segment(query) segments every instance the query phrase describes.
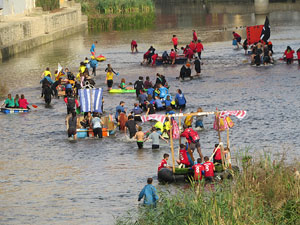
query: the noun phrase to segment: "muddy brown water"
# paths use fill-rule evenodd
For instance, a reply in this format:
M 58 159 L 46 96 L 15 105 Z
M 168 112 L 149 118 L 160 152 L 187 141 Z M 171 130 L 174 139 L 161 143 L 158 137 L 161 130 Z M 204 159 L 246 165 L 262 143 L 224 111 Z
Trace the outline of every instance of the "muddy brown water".
M 145 149 L 138 150 L 135 142 L 130 142 L 125 139 L 123 134 L 117 133 L 115 137 L 106 138 L 102 140 L 80 140 L 75 143 L 68 142 L 65 130 L 64 119 L 66 108 L 62 99 L 54 99 L 50 108 L 46 108 L 40 96 L 39 78 L 45 67 L 50 66 L 52 73 L 59 63 L 75 71 L 84 57 L 89 55 L 89 49 L 92 42 L 98 40 L 97 53 L 101 53 L 107 57 L 107 62 L 101 64 L 96 79 L 97 87 L 104 87 L 105 75 L 104 71 L 106 63 L 110 63 L 121 75 L 114 80 L 117 84 L 122 76 L 129 82 L 134 82 L 138 76 L 150 76 L 153 82 L 157 72 L 164 74 L 171 86 L 170 91 L 174 96 L 177 88 L 181 88 L 188 102 L 186 112 L 194 111 L 200 106 L 207 111 L 218 109 L 231 110 L 240 109 L 247 110 L 248 114 L 244 120 L 238 121 L 234 119 L 235 125 L 230 134 L 234 159 L 248 148 L 250 154 L 256 157 L 263 152 L 269 152 L 274 156 L 285 153 L 288 161 L 299 160 L 299 105 L 300 100 L 299 81 L 300 73 L 299 66 L 295 63 L 289 66 L 278 60 L 274 66 L 254 68 L 244 61 L 248 59 L 242 50 L 234 50 L 231 44 L 231 31 L 236 29 L 245 38 L 245 29 L 240 27 L 262 23 L 264 16 L 258 16 L 245 7 L 235 8 L 234 13 L 220 13 L 217 8 L 221 6 L 228 11 L 233 5 L 221 3 L 212 6 L 196 3 L 173 5 L 158 5 L 156 23 L 151 29 L 90 34 L 85 32 L 50 43 L 18 55 L 0 64 L 1 70 L 1 82 L 5 81 L 12 95 L 24 93 L 29 102 L 39 107 L 27 114 L 13 115 L 0 114 L 0 209 L 0 224 L 113 224 L 117 216 L 124 215 L 127 210 L 135 209 L 137 205 L 137 195 L 145 183 L 147 177 L 156 177 L 157 166 L 165 152 L 170 152 L 169 146 L 163 143 L 160 150 L 152 151 L 150 142 L 145 144 Z M 180 46 L 189 42 L 191 38 L 192 29 L 196 29 L 204 44 L 202 75 L 201 79 L 188 82 L 179 82 L 175 77 L 179 75 L 180 66 L 169 67 L 143 67 L 139 65 L 144 53 L 130 54 L 130 42 L 133 38 L 139 43 L 138 49 L 143 52 L 152 44 L 159 53 L 172 47 L 170 41 L 172 34 L 178 34 Z M 280 58 L 287 44 L 296 50 L 300 47 L 300 31 L 299 27 L 300 11 L 297 11 L 299 3 L 287 11 L 275 11 L 269 13 L 272 32 L 271 39 L 274 45 L 275 58 Z M 204 119 L 205 131 L 200 132 L 203 155 L 210 155 L 218 134 L 212 129 L 213 117 L 208 117 Z M 105 112 L 114 112 L 120 100 L 124 100 L 128 109 L 132 108 L 135 101 L 134 95 L 110 95 L 105 92 Z M 155 178 L 155 184 L 161 191 L 176 189 L 176 185 L 164 186 L 158 185 Z M 144 130 L 150 129 L 150 124 L 143 124 Z

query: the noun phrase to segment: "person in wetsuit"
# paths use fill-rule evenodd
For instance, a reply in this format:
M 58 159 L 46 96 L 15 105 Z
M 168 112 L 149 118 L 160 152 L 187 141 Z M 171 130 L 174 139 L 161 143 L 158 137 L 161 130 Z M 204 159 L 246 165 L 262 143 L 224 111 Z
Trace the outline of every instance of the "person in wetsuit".
M 141 90 L 145 89 L 144 88 L 143 78 L 141 75 L 138 80 L 134 83 L 134 88 L 136 91 L 136 97 L 138 98 L 140 94 Z

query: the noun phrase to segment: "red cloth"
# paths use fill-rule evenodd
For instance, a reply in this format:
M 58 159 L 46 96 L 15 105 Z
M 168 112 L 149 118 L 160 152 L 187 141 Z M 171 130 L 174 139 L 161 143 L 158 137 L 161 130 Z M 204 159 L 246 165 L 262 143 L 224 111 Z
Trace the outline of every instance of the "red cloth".
M 22 108 L 27 109 L 28 104 L 29 104 L 26 99 L 19 99 L 19 108 Z
M 198 40 L 197 35 L 197 34 L 194 30 L 193 35 L 193 40 L 196 41 Z
M 160 164 L 159 163 L 158 171 L 159 171 L 163 168 L 167 167 L 167 161 L 164 159 L 163 158 Z
M 214 175 L 214 164 L 211 162 L 205 162 L 203 165 L 205 169 L 205 177 L 213 177 Z
M 214 159 L 217 160 L 221 160 L 221 150 L 222 149 L 218 148 L 215 153 Z M 214 149 L 214 151 L 215 151 L 215 150 Z
M 173 45 L 178 45 L 178 38 L 177 37 L 173 37 L 172 39 Z
M 176 53 L 173 51 L 171 51 L 170 54 L 170 58 L 172 59 L 176 58 Z
M 150 52 L 151 51 L 147 51 L 144 55 L 144 59 L 146 59 L 148 56 Z
M 204 49 L 202 43 L 199 43 L 199 41 L 196 45 L 196 51 L 199 52 L 200 52 Z
M 236 39 L 242 36 L 238 35 L 240 34 L 235 33 L 233 33 L 234 38 Z
M 294 51 L 294 50 L 288 52 L 286 49 L 285 53 L 284 53 L 287 59 L 293 59 L 294 55 L 293 57 Z
M 179 155 L 180 163 L 184 164 L 188 166 L 190 165 L 190 163 L 188 159 L 187 152 L 185 149 L 180 149 Z
M 300 51 L 297 51 L 297 55 L 299 61 L 300 59 Z
M 206 171 L 205 170 L 204 166 L 200 164 L 195 164 L 197 165 L 192 166 L 192 168 L 194 171 L 194 180 L 199 181 L 197 180 L 202 180 L 202 171 Z

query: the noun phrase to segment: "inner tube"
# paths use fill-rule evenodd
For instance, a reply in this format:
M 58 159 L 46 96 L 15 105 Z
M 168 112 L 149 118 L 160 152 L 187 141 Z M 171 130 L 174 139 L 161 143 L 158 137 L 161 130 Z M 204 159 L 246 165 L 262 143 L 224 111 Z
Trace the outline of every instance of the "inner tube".
M 159 172 L 158 170 L 158 181 L 162 183 L 171 183 L 175 181 L 175 176 L 173 174 L 172 170 L 166 168 L 162 168 Z

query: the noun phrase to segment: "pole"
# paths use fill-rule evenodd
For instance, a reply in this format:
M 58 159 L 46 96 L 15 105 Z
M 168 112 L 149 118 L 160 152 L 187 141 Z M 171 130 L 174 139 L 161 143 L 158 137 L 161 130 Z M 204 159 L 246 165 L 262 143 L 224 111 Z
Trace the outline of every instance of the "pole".
M 228 159 L 229 169 L 232 169 L 231 160 L 230 147 L 229 132 L 229 128 L 227 128 L 227 143 L 228 153 L 227 154 L 228 158 L 227 156 Z
M 173 166 L 172 165 L 173 173 L 174 175 L 175 173 L 175 162 L 174 149 L 173 142 L 172 131 L 173 125 L 172 127 L 172 123 L 171 121 L 170 132 L 170 142 L 171 148 L 172 160 Z
M 181 133 L 181 116 L 179 116 L 179 130 Z M 179 135 L 179 147 L 181 144 L 181 138 Z M 180 109 L 180 113 L 181 115 L 181 111 Z

